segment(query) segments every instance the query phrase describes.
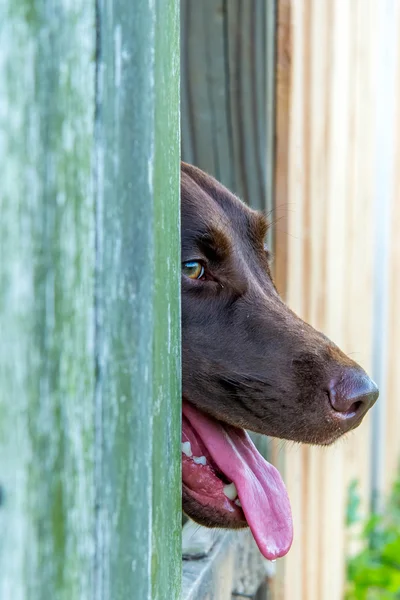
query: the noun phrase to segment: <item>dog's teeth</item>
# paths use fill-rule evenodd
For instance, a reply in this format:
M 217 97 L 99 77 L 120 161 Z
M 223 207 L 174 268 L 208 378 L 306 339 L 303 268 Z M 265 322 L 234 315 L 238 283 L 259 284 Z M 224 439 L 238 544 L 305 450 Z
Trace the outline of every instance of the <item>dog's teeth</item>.
M 238 494 L 237 495 L 237 490 L 235 485 L 233 482 L 229 484 L 224 486 L 223 490 L 226 497 L 227 497 L 232 501 L 236 499 Z
M 196 464 L 200 464 L 205 465 L 207 464 L 206 457 L 204 456 L 197 457 L 193 456 L 193 460 Z
M 182 442 L 181 446 L 182 452 L 183 453 L 188 457 L 192 457 L 191 444 L 188 440 L 187 442 Z
M 238 497 L 235 501 L 235 503 L 238 507 L 242 508 L 241 502 L 240 501 Z

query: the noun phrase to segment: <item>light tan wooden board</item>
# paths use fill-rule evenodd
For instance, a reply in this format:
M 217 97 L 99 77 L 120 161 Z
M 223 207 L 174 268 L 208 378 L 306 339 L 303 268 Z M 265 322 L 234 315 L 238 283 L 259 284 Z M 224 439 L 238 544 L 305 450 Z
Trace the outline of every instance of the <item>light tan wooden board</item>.
M 280 218 L 276 227 L 276 278 L 280 290 L 297 313 L 329 336 L 367 370 L 371 371 L 373 315 L 375 178 L 376 114 L 377 38 L 378 0 L 355 0 L 348 2 L 325 0 L 281 0 L 278 4 L 276 151 L 276 212 Z M 339 600 L 343 597 L 345 553 L 356 548 L 358 544 L 350 543 L 344 525 L 349 482 L 357 478 L 362 497 L 361 511 L 366 512 L 369 500 L 370 456 L 370 422 L 368 418 L 361 427 L 332 448 L 322 449 L 276 444 L 275 451 L 278 461 L 283 466 L 294 515 L 295 539 L 291 552 L 278 566 L 278 578 L 274 585 L 274 598 L 293 600 Z M 400 339 L 400 319 L 396 319 L 396 309 L 400 304 L 400 247 L 398 231 L 400 224 L 400 159 L 399 124 L 395 125 L 397 140 L 397 164 L 395 171 L 391 251 L 390 331 L 388 408 L 393 418 L 388 418 L 387 453 L 391 458 L 388 467 L 388 482 L 392 481 L 400 449 L 400 404 L 397 400 L 400 390 L 400 378 L 395 358 Z

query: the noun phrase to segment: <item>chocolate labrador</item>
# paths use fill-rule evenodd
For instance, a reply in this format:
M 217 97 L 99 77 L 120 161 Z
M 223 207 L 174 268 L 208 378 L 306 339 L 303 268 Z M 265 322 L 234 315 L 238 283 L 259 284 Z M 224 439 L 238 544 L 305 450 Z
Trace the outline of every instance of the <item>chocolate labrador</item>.
M 284 484 L 277 470 L 260 455 L 245 430 L 249 430 L 278 438 L 311 444 L 329 445 L 345 433 L 358 426 L 378 397 L 378 389 L 361 367 L 348 357 L 329 339 L 296 316 L 282 301 L 273 283 L 269 266 L 269 253 L 265 246 L 267 223 L 264 215 L 249 208 L 213 178 L 193 166 L 182 164 L 181 199 L 182 223 L 182 330 L 183 406 L 182 451 L 183 507 L 185 512 L 198 523 L 211 527 L 239 528 L 249 526 L 262 554 L 270 560 L 287 554 L 292 541 L 291 509 Z

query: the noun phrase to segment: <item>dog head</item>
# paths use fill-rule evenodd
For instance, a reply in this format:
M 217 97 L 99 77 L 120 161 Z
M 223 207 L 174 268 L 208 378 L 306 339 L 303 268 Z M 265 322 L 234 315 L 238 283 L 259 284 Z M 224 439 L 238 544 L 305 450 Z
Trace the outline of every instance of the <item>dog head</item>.
M 290 509 L 279 516 L 275 504 L 288 502 L 282 490 L 275 499 L 273 489 L 282 484 L 272 466 L 250 466 L 251 474 L 243 475 L 247 465 L 260 459 L 243 429 L 298 442 L 326 445 L 357 426 L 378 397 L 377 388 L 364 371 L 325 336 L 297 317 L 281 300 L 272 280 L 269 265 L 269 256 L 264 244 L 267 224 L 263 215 L 250 209 L 215 180 L 196 168 L 183 164 L 181 191 L 182 227 L 182 270 L 183 500 L 184 510 L 198 522 L 208 525 L 235 527 L 250 525 L 257 540 L 257 524 L 262 519 L 267 521 L 266 529 L 286 529 L 285 540 L 278 535 L 266 544 L 258 543 L 264 554 L 275 557 L 288 551 L 281 549 L 270 552 L 272 546 L 291 545 Z M 250 480 L 258 477 L 263 493 L 258 494 Z M 268 504 L 267 515 L 254 508 L 256 503 Z M 213 476 L 220 481 L 218 494 Z M 229 467 L 237 459 L 236 469 Z M 234 491 L 228 491 L 233 481 Z

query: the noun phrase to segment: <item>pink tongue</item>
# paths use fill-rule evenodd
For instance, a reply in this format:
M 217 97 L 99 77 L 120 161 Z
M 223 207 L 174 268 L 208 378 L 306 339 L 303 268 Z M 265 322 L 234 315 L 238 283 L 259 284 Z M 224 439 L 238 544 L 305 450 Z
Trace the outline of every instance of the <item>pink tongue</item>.
M 241 429 L 226 425 L 206 416 L 191 405 L 185 402 L 183 406 L 183 412 L 202 439 L 216 464 L 226 477 L 235 483 L 244 514 L 257 544 L 261 552 L 267 559 L 272 560 L 285 555 L 290 548 L 293 536 L 291 510 L 286 488 L 278 471 L 262 457 L 245 431 Z

